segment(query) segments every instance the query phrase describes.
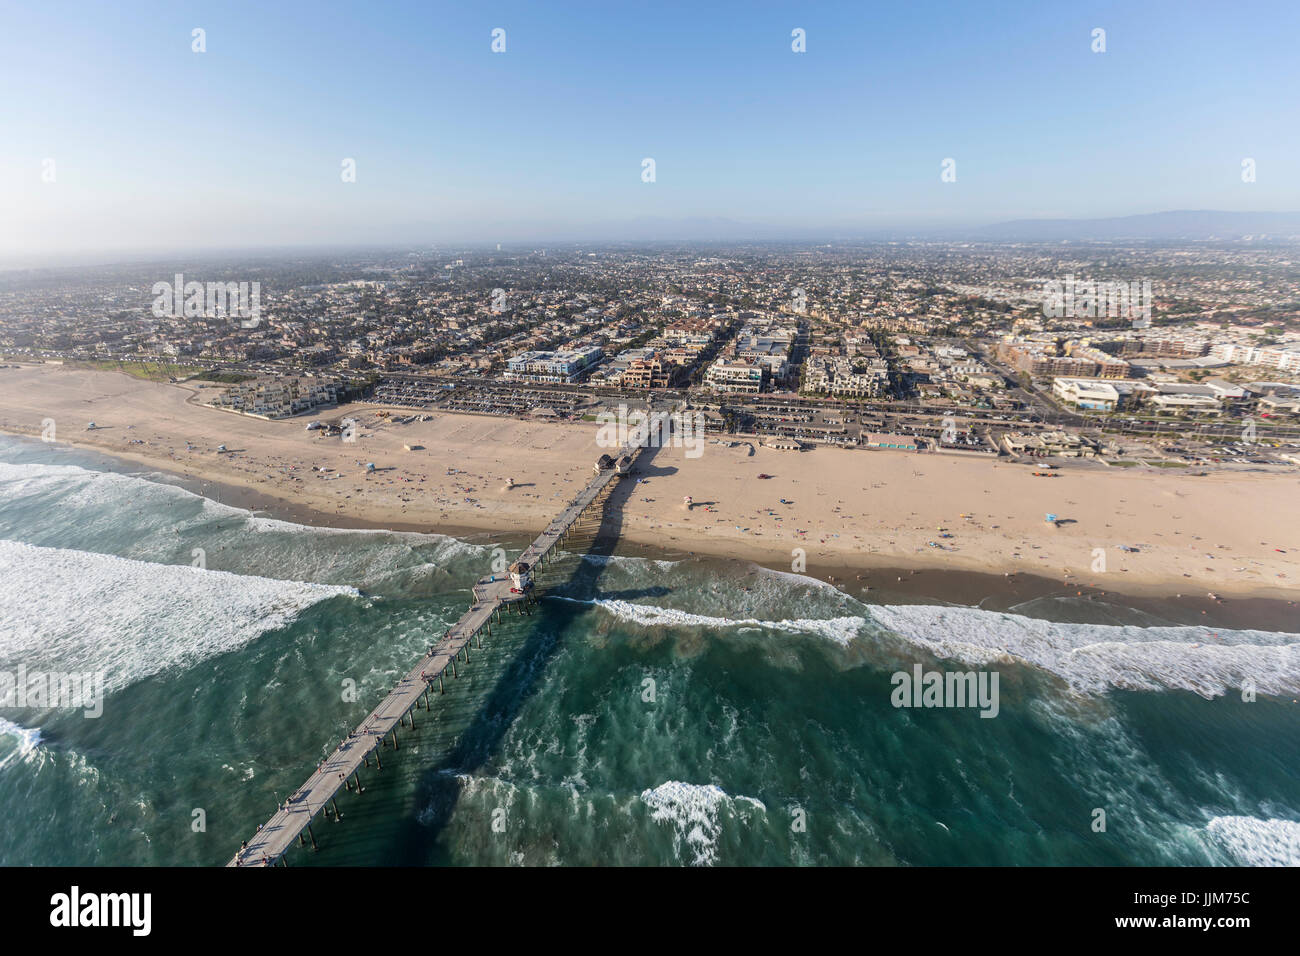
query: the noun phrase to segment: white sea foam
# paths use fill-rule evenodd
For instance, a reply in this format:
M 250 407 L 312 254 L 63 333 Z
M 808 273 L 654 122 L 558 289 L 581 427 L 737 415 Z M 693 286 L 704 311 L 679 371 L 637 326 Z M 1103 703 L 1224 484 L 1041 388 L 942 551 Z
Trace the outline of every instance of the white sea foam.
M 437 541 L 441 535 L 407 531 L 393 531 L 381 528 L 344 528 L 299 524 L 269 517 L 265 515 L 221 504 L 205 498 L 205 508 L 224 514 L 231 514 L 243 518 L 249 531 L 261 533 L 294 533 L 348 535 L 381 535 L 410 542 Z M 465 547 L 479 547 L 466 544 Z
M 41 739 L 40 729 L 25 728 L 5 719 L 0 716 L 0 737 L 13 739 L 14 747 L 7 755 L 0 759 L 0 770 L 16 760 L 25 760 L 36 751 Z
M 844 617 L 824 619 L 787 619 L 771 621 L 747 618 L 743 619 L 702 615 L 680 610 L 613 599 L 582 600 L 570 598 L 557 597 L 557 599 L 596 606 L 629 623 L 649 627 L 760 628 L 791 633 L 809 633 L 824 637 L 846 646 L 866 622 L 862 617 Z
M 476 545 L 443 535 L 373 529 L 344 529 L 295 524 L 217 502 L 170 483 L 67 465 L 0 463 L 0 487 L 5 501 L 26 502 L 27 507 L 42 508 L 51 517 L 43 534 L 38 529 L 34 543 L 73 546 L 172 564 L 182 534 L 199 535 L 211 558 L 216 558 L 218 543 L 240 534 L 239 550 L 254 573 L 294 580 L 329 580 L 370 585 L 393 574 L 412 571 L 412 559 L 433 568 L 448 568 L 457 563 L 479 562 L 490 546 Z M 356 536 L 357 548 L 339 548 L 339 536 Z M 319 546 L 301 547 L 304 536 L 308 536 Z
M 654 559 L 630 555 L 620 555 L 584 553 L 579 557 L 583 562 L 601 567 L 623 567 L 629 568 L 654 566 L 658 571 L 671 570 L 683 562 L 674 560 Z
M 0 661 L 10 666 L 25 662 L 29 668 L 83 672 L 105 671 L 105 688 L 112 691 L 171 668 L 186 667 L 245 645 L 265 632 L 283 626 L 309 606 L 332 596 L 358 594 L 353 588 L 284 581 L 181 566 L 154 564 L 106 555 L 0 540 Z
M 754 798 L 739 796 L 733 798 L 716 785 L 698 785 L 675 781 L 670 781 L 642 792 L 641 799 L 651 810 L 651 818 L 659 823 L 671 825 L 675 829 L 674 846 L 679 859 L 689 853 L 691 865 L 706 866 L 711 865 L 716 861 L 717 843 L 724 821 L 720 817 L 729 810 L 766 812 L 765 806 Z
M 1245 816 L 1214 817 L 1206 827 L 1207 833 L 1226 849 L 1240 864 L 1252 866 L 1300 866 L 1300 822 L 1280 819 L 1263 819 Z
M 1114 625 L 1066 623 L 972 608 L 925 605 L 873 605 L 870 619 L 855 616 L 769 620 L 705 615 L 668 607 L 610 599 L 583 600 L 559 598 L 596 606 L 626 623 L 646 627 L 762 629 L 822 636 L 842 645 L 880 626 L 940 657 L 955 658 L 979 666 L 1015 659 L 1058 675 L 1078 693 L 1101 694 L 1113 688 L 1136 690 L 1185 689 L 1211 699 L 1233 688 L 1253 687 L 1257 693 L 1278 696 L 1300 693 L 1300 635 L 1252 630 L 1213 630 L 1201 627 Z
M 38 486 L 40 482 L 58 478 L 72 478 L 90 475 L 107 474 L 75 466 L 37 463 L 15 463 L 0 461 L 0 481 L 11 482 L 33 482 L 33 487 Z
M 941 657 L 953 657 L 978 666 L 1015 658 L 1052 672 L 1081 693 L 1103 693 L 1112 688 L 1136 690 L 1184 689 L 1208 698 L 1224 695 L 1228 689 L 1253 686 L 1259 694 L 1282 695 L 1300 692 L 1300 635 L 1249 630 L 1215 630 L 1199 627 L 1164 626 L 1154 627 L 1062 623 L 970 608 L 923 605 L 874 606 L 870 613 L 880 625 Z
M 47 493 L 53 491 L 65 491 L 71 493 L 72 501 L 90 507 L 107 503 L 120 502 L 124 497 L 135 498 L 143 490 L 153 490 L 160 500 L 189 498 L 198 501 L 200 497 L 177 486 L 134 476 L 67 465 L 0 462 L 0 482 L 4 482 L 6 495 L 14 497 Z
M 809 575 L 769 568 L 756 564 L 750 566 L 760 575 L 799 586 L 803 586 L 833 592 L 838 595 L 843 593 L 834 584 Z
M 0 481 L 4 486 L 6 498 L 64 490 L 71 493 L 67 502 L 91 509 L 107 506 L 120 506 L 123 501 L 139 502 L 142 495 L 153 497 L 159 502 L 191 502 L 208 517 L 237 519 L 243 522 L 246 530 L 257 533 L 380 535 L 412 542 L 438 541 L 445 536 L 411 531 L 392 531 L 380 528 L 341 528 L 303 525 L 269 517 L 260 513 L 222 503 L 195 493 L 169 481 L 155 480 L 142 476 L 94 470 L 78 466 L 35 463 L 16 464 L 0 461 Z M 458 542 L 466 548 L 477 549 L 481 547 Z

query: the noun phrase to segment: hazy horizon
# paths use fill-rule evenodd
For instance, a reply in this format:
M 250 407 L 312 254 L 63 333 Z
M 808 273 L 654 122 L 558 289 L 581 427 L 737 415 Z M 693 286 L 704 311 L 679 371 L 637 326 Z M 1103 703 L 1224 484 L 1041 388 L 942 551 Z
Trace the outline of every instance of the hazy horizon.
M 671 4 L 623 10 L 586 2 L 548 10 L 512 2 L 482 10 L 401 2 L 366 20 L 348 5 L 291 3 L 268 9 L 149 2 L 111 11 L 86 2 L 12 11 L 0 46 L 0 74 L 9 90 L 30 90 L 0 105 L 6 144 L 0 154 L 0 261 L 25 263 L 237 249 L 618 241 L 796 241 L 968 234 L 1007 221 L 1112 218 L 1180 210 L 1231 210 L 1246 213 L 1300 211 L 1300 178 L 1294 175 L 1300 139 L 1284 96 L 1298 77 L 1289 42 L 1300 22 L 1295 6 L 1264 0 L 1227 7 L 1157 1 L 1136 11 L 1103 5 L 1085 14 L 1017 1 L 992 14 L 949 1 L 873 12 L 858 5 Z

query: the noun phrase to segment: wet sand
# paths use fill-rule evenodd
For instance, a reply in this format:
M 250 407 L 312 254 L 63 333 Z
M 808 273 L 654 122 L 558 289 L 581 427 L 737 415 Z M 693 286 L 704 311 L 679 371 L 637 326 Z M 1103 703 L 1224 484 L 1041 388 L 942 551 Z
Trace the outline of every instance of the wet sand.
M 941 573 L 950 594 L 968 574 L 1005 581 L 1041 579 L 1062 593 L 1118 593 L 1209 604 L 1198 611 L 1224 607 L 1206 597 L 1290 599 L 1300 571 L 1300 478 L 1295 474 L 1187 473 L 1093 468 L 1064 469 L 1060 479 L 1040 479 L 1022 464 L 900 452 L 828 448 L 799 453 L 708 442 L 698 449 L 671 447 L 649 450 L 638 463 L 635 483 L 612 504 L 625 547 L 646 546 L 677 553 L 734 557 L 857 583 L 859 572 L 906 590 Z M 198 405 L 199 389 L 144 382 L 116 373 L 46 366 L 0 369 L 0 430 L 36 437 L 47 420 L 55 422 L 55 440 L 183 477 L 194 491 L 305 524 L 386 528 L 502 539 L 534 535 L 587 480 L 600 453 L 596 424 L 544 422 L 431 412 L 428 421 L 398 425 L 369 404 L 324 410 L 287 420 L 268 421 Z M 307 422 L 351 416 L 361 420 L 355 443 L 305 430 Z M 1044 522 L 1046 511 L 1060 515 L 1059 526 Z
M 1077 588 L 1050 578 L 1024 573 L 990 573 L 939 568 L 913 568 L 842 564 L 811 564 L 801 573 L 830 585 L 868 604 L 944 603 L 996 611 L 1025 613 L 1025 604 L 1044 598 L 1074 597 L 1113 607 L 1143 611 L 1163 620 L 1185 625 L 1290 632 L 1300 629 L 1300 610 L 1289 597 L 1222 597 L 1215 601 L 1199 593 L 1137 594 L 1094 588 Z M 377 522 L 353 515 L 324 513 L 295 502 L 268 497 L 264 492 L 238 485 L 221 483 L 159 469 L 172 483 L 227 506 L 302 525 L 335 528 L 445 534 L 475 544 L 499 544 L 508 549 L 523 549 L 533 538 L 532 532 L 443 525 L 434 528 L 413 522 Z M 714 564 L 736 559 L 754 567 L 789 573 L 786 564 L 665 547 L 629 539 L 620 534 L 617 515 L 610 514 L 602 525 L 602 533 L 614 532 L 620 536 L 614 553 L 653 560 L 691 560 Z M 106 470 L 137 476 L 141 474 L 139 463 L 104 454 L 97 463 Z

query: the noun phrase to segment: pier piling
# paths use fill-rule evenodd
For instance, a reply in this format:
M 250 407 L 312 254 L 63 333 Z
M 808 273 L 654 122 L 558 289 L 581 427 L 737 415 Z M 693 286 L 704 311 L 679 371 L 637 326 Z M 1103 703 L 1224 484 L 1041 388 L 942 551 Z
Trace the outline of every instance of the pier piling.
M 530 616 L 538 600 L 537 584 L 512 584 L 512 578 L 494 575 L 482 577 L 473 588 L 473 605 L 421 659 L 416 666 L 339 746 L 326 762 L 330 773 L 316 772 L 290 803 L 286 801 L 229 862 L 229 866 L 288 866 L 286 855 L 297 837 L 301 847 L 309 840 L 313 850 L 318 849 L 311 824 L 318 813 L 338 823 L 342 817 L 335 798 L 339 788 L 364 793 L 358 769 L 370 767 L 369 758 L 373 753 L 376 772 L 382 771 L 381 752 L 391 732 L 394 751 L 400 748 L 397 727 L 415 729 L 415 710 L 422 706 L 429 713 L 433 677 L 437 677 L 440 695 L 445 694 L 444 672 L 450 667 L 454 679 L 458 679 L 461 652 L 467 665 L 471 660 L 470 645 L 483 649 L 483 630 L 493 636 L 492 624 L 500 624 L 504 615 Z M 649 421 L 615 456 L 601 456 L 595 476 L 520 556 L 520 564 L 535 569 L 563 560 L 559 549 L 571 541 L 586 541 L 586 532 L 601 525 L 599 510 L 619 476 L 628 474 L 629 467 L 646 444 L 651 433 Z

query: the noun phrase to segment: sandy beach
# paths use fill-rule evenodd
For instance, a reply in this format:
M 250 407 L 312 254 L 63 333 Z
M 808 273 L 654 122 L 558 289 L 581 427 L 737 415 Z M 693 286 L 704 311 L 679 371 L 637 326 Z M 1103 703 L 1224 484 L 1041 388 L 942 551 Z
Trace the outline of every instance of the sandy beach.
M 656 449 L 638 464 L 639 483 L 622 496 L 622 535 L 632 542 L 689 552 L 749 558 L 776 567 L 913 568 L 1043 576 L 1074 586 L 1137 594 L 1226 594 L 1289 599 L 1300 572 L 1300 478 L 1294 474 L 1214 473 L 1198 477 L 1183 470 L 1070 468 L 1054 479 L 1036 478 L 1025 464 L 939 455 L 824 447 L 801 453 L 741 445 L 730 448 L 708 441 L 697 458 L 678 446 Z M 595 423 L 556 423 L 434 412 L 428 421 L 399 425 L 378 417 L 379 405 L 353 405 L 273 422 L 205 407 L 192 386 L 156 384 L 115 373 L 46 365 L 0 369 L 0 431 L 39 438 L 53 421 L 53 439 L 196 480 L 241 487 L 256 505 L 307 509 L 325 520 L 436 531 L 536 532 L 585 483 L 600 453 Z M 362 422 L 353 443 L 305 429 L 308 422 L 351 416 Z M 1050 511 L 1062 520 L 1056 527 L 1043 519 Z

